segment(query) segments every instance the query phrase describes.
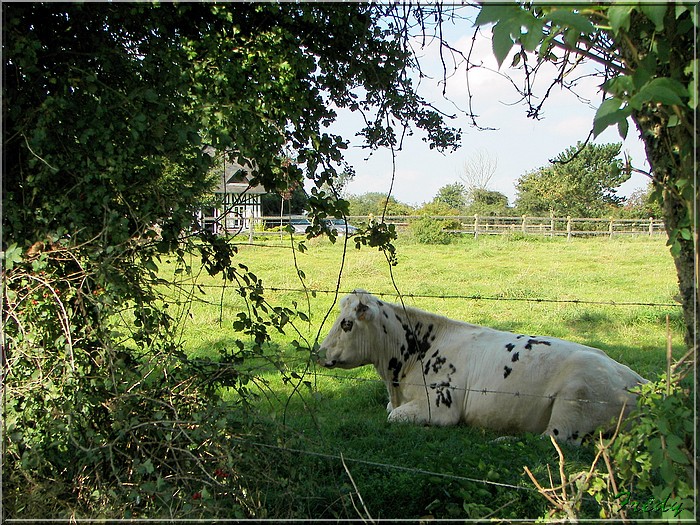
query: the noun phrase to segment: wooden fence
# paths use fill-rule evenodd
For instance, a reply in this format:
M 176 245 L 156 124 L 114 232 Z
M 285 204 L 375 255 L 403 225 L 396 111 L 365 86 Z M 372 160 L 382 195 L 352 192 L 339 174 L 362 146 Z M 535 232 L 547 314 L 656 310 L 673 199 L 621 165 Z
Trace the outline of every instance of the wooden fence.
M 481 235 L 524 234 L 528 235 L 565 236 L 569 239 L 573 237 L 600 236 L 649 235 L 665 234 L 663 221 L 654 218 L 638 219 L 554 217 L 532 217 L 528 216 L 512 217 L 486 216 L 475 215 L 471 216 L 433 216 L 432 218 L 446 221 L 446 232 L 477 236 Z M 386 216 L 384 222 L 395 225 L 399 230 L 408 228 L 411 222 L 425 216 Z M 280 226 L 280 217 L 263 217 L 256 220 L 255 231 L 262 233 L 262 230 Z M 370 220 L 377 220 L 379 217 L 359 216 L 350 216 L 347 221 L 352 225 L 366 224 Z M 283 222 L 288 223 L 288 218 L 284 217 Z

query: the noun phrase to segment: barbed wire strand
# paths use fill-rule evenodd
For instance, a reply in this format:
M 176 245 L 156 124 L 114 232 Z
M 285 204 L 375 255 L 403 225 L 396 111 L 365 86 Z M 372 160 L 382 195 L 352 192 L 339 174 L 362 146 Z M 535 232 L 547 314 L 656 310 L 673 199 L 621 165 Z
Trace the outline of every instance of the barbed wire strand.
M 249 445 L 291 453 L 293 453 L 342 462 L 343 459 L 347 462 L 384 469 L 392 469 L 416 474 L 433 476 L 460 481 L 473 482 L 502 487 L 510 489 L 537 492 L 535 488 L 504 483 L 488 480 L 438 472 L 412 467 L 408 467 L 373 461 L 354 458 L 332 454 L 318 452 L 289 447 L 284 447 L 248 440 L 243 438 L 233 437 L 234 440 L 245 443 Z
M 516 398 L 529 398 L 575 402 L 590 404 L 621 406 L 626 402 L 602 400 L 594 400 L 583 398 L 568 398 L 550 394 L 546 395 L 526 392 L 496 390 L 485 388 L 472 388 L 447 385 L 427 383 L 429 389 L 447 389 L 454 391 L 484 395 L 492 394 L 497 395 L 512 396 Z M 358 383 L 373 383 L 387 385 L 382 378 L 368 378 L 353 376 L 346 376 L 335 374 L 326 374 L 317 370 L 311 371 L 306 367 L 302 370 L 296 370 L 289 368 L 282 370 L 266 370 L 270 372 L 279 372 L 286 375 L 295 375 L 304 378 L 306 374 L 313 374 L 314 378 L 322 377 L 344 381 L 354 381 Z M 231 364 L 199 359 L 191 361 L 195 364 L 208 366 L 231 367 L 240 372 L 240 369 Z M 425 387 L 424 383 L 413 383 L 401 381 L 401 386 L 414 386 Z M 265 372 L 262 364 L 260 367 L 252 368 L 245 371 L 261 373 Z M 300 362 L 309 363 L 308 358 L 298 358 Z
M 598 301 L 578 299 L 554 299 L 531 297 L 508 297 L 490 296 L 477 294 L 469 295 L 445 294 L 429 294 L 401 293 L 401 297 L 406 298 L 456 299 L 495 301 L 511 301 L 545 303 L 556 303 L 581 304 L 613 306 L 675 307 L 680 308 L 681 304 L 675 303 L 635 302 L 609 301 Z M 288 287 L 284 287 L 264 286 L 264 290 L 272 292 L 305 293 L 306 290 Z M 307 289 L 310 294 L 351 294 L 355 290 L 345 290 Z M 397 297 L 397 292 L 368 292 L 373 295 L 383 297 Z M 199 287 L 204 288 L 212 288 L 219 289 L 224 285 L 204 284 L 200 284 Z M 242 287 L 242 289 L 250 289 L 253 287 Z

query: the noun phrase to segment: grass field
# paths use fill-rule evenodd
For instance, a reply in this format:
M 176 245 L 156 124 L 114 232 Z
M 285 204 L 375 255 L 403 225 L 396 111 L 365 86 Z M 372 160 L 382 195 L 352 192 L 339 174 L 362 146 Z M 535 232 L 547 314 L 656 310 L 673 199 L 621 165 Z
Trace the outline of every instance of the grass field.
M 295 303 L 311 321 L 294 320 L 295 329 L 274 336 L 269 348 L 270 360 L 255 360 L 244 365 L 255 368 L 260 380 L 250 387 L 261 394 L 254 408 L 250 436 L 241 441 L 241 449 L 256 476 L 247 483 L 259 502 L 259 517 L 282 518 L 358 517 L 359 491 L 372 518 L 536 518 L 546 513 L 546 501 L 534 491 L 522 468 L 526 465 L 545 480 L 548 465 L 557 473 L 556 456 L 550 442 L 531 435 L 494 444 L 495 433 L 469 427 L 441 428 L 389 425 L 386 421 L 386 390 L 371 367 L 349 371 L 316 369 L 307 350 L 296 350 L 292 340 L 310 346 L 329 331 L 337 313 L 337 306 L 323 322 L 336 297 L 322 291 L 313 296 L 303 292 L 294 257 L 310 291 L 366 289 L 391 302 L 398 299 L 394 284 L 408 304 L 453 318 L 515 332 L 554 336 L 597 347 L 652 380 L 665 369 L 666 316 L 670 316 L 675 356 L 683 352 L 679 306 L 619 305 L 589 303 L 675 303 L 676 281 L 674 265 L 662 238 L 564 239 L 483 236 L 443 246 L 424 246 L 401 238 L 397 244 L 399 262 L 392 274 L 383 254 L 369 249 L 355 250 L 351 242 L 344 256 L 341 238 L 336 246 L 325 240 L 307 241 L 308 251 L 295 254 L 277 239 L 256 246 L 240 245 L 236 262 L 245 264 L 263 280 L 270 303 L 290 307 Z M 207 293 L 179 313 L 186 321 L 181 336 L 186 352 L 201 359 L 215 359 L 220 349 L 232 347 L 241 336 L 231 326 L 244 304 L 232 287 L 221 289 L 222 280 L 201 273 L 197 281 Z M 593 454 L 591 446 L 565 450 L 571 469 L 585 469 Z M 590 517 L 598 517 L 596 502 L 592 500 L 583 505 Z M 283 362 L 287 374 L 278 372 L 272 362 Z

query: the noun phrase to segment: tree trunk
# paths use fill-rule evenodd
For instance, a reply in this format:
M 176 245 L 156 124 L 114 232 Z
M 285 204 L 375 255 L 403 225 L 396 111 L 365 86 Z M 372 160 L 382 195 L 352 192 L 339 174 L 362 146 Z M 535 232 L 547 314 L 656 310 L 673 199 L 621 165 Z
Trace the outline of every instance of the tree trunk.
M 651 165 L 654 185 L 662 197 L 662 207 L 664 223 L 669 239 L 676 240 L 680 248 L 673 256 L 678 278 L 679 298 L 683 311 L 683 318 L 686 329 L 685 342 L 690 349 L 695 343 L 695 316 L 699 305 L 697 292 L 698 284 L 697 224 L 694 224 L 693 202 L 688 200 L 676 186 L 676 182 L 681 179 L 693 180 L 693 160 L 695 156 L 692 150 L 694 142 L 692 135 L 679 126 L 668 128 L 664 118 L 651 112 L 635 113 L 634 120 L 643 138 L 648 161 Z M 692 234 L 690 239 L 683 238 L 679 233 L 680 229 L 690 227 Z M 692 190 L 697 200 L 697 188 Z
M 683 311 L 683 320 L 686 328 L 685 343 L 690 348 L 696 344 L 695 315 L 698 310 L 698 257 L 697 253 L 698 239 L 696 209 L 698 198 L 698 188 L 694 187 L 694 169 L 697 156 L 694 122 L 696 113 L 689 105 L 683 104 L 675 106 L 647 103 L 641 109 L 631 114 L 642 138 L 652 173 L 654 186 L 661 198 L 664 223 L 669 239 L 678 277 L 679 298 Z M 675 9 L 669 7 L 665 15 L 662 39 L 673 44 L 667 51 L 664 60 L 658 60 L 655 74 L 660 77 L 672 78 L 687 86 L 691 83 L 687 67 L 694 58 L 695 40 L 693 30 L 681 29 L 681 18 L 690 17 L 689 11 L 677 18 Z M 629 40 L 621 39 L 620 49 L 623 60 L 630 71 L 635 72 L 650 50 L 656 49 L 649 40 L 649 33 L 635 28 L 642 28 L 645 16 L 642 12 L 634 11 L 631 16 Z

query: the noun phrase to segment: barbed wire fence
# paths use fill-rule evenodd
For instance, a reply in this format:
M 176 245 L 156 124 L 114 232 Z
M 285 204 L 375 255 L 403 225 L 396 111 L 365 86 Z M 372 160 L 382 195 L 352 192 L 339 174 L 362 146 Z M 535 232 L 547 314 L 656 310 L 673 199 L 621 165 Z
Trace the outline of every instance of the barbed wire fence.
M 273 449 L 280 452 L 324 459 L 340 464 L 344 462 L 380 469 L 399 471 L 419 476 L 427 476 L 461 482 L 468 482 L 503 488 L 510 490 L 537 493 L 537 489 L 533 487 L 504 483 L 482 478 L 458 475 L 350 457 L 342 453 L 324 453 L 294 447 L 270 444 L 244 438 L 238 438 L 241 444 L 257 448 Z M 404 293 L 402 297 L 413 299 L 419 298 L 436 299 L 486 301 L 520 301 L 537 303 L 581 304 L 601 306 L 626 307 L 679 308 L 679 304 L 636 301 L 631 302 L 611 301 L 597 301 L 573 299 L 527 298 L 488 296 L 476 294 L 454 294 Z M 310 375 L 316 381 L 319 377 L 335 381 L 345 381 L 358 383 L 385 384 L 380 378 L 370 378 L 321 372 L 314 367 L 311 371 L 308 366 L 310 360 L 308 356 L 299 358 L 298 362 L 306 365 L 303 370 L 288 369 L 282 372 L 298 379 L 300 385 Z M 452 386 L 451 390 L 469 392 L 481 395 L 491 395 L 540 398 L 552 401 L 554 397 L 515 391 L 507 391 L 492 389 L 474 389 Z M 309 294 L 314 297 L 318 294 L 330 294 L 335 295 L 352 293 L 353 290 L 339 290 L 269 286 L 264 288 L 267 292 Z M 601 400 L 597 401 L 586 399 L 566 399 L 571 401 L 594 404 L 621 404 L 614 402 Z M 198 288 L 224 290 L 226 285 L 198 284 Z M 397 297 L 397 292 L 371 292 L 378 297 Z M 201 297 L 197 300 L 206 302 L 211 305 L 223 306 L 221 302 L 208 301 Z M 212 360 L 207 365 L 216 364 Z M 219 366 L 232 366 L 224 363 Z M 590 501 L 595 502 L 594 498 L 590 496 Z

